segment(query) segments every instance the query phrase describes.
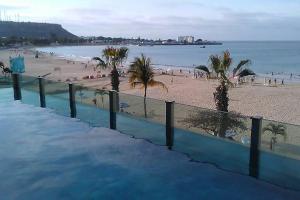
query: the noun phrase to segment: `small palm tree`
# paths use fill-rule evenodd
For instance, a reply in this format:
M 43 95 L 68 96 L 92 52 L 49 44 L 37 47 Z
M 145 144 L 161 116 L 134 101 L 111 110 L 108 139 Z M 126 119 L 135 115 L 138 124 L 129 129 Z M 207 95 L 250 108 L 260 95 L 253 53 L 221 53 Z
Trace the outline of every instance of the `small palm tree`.
M 148 87 L 159 86 L 167 90 L 167 88 L 164 83 L 157 81 L 154 80 L 154 73 L 153 69 L 151 65 L 151 59 L 146 57 L 142 53 L 141 57 L 136 57 L 130 66 L 129 71 L 130 75 L 129 76 L 129 82 L 134 89 L 137 85 L 141 85 L 144 90 L 144 108 L 145 118 L 147 118 L 147 110 L 146 105 L 147 89 Z
M 109 68 L 111 68 L 112 69 L 111 74 L 111 81 L 112 89 L 118 91 L 119 91 L 119 85 L 120 83 L 119 78 L 119 74 L 117 68 L 123 65 L 128 56 L 128 48 L 124 47 L 118 48 L 110 47 L 105 48 L 102 53 L 102 58 L 106 59 L 104 60 L 99 57 L 95 57 L 92 59 L 98 61 L 98 63 L 97 67 L 100 67 L 104 69 Z
M 274 146 L 277 142 L 277 136 L 280 135 L 284 137 L 284 140 L 286 140 L 287 134 L 286 130 L 286 126 L 285 126 L 281 124 L 270 123 L 263 128 L 263 133 L 268 132 L 272 134 L 271 140 L 270 143 L 270 149 L 273 150 L 274 148 Z

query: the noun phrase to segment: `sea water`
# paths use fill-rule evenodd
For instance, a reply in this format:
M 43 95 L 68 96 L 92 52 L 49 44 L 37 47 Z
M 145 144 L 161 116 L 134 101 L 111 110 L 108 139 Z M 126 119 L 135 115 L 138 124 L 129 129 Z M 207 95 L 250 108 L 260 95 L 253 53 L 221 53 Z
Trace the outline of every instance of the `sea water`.
M 297 76 L 300 75 L 300 41 L 281 41 L 276 42 L 223 42 L 223 45 L 211 45 L 206 47 L 194 45 L 176 46 L 141 46 L 129 45 L 129 55 L 127 60 L 127 64 L 133 61 L 135 57 L 139 56 L 143 53 L 144 54 L 152 59 L 152 63 L 161 68 L 171 68 L 192 69 L 196 66 L 201 65 L 208 65 L 209 56 L 213 54 L 220 54 L 226 50 L 230 50 L 233 60 L 233 67 L 237 65 L 240 60 L 249 59 L 253 62 L 249 67 L 258 74 L 269 74 L 280 75 L 284 74 L 288 76 L 292 73 Z M 81 60 L 89 60 L 93 57 L 102 55 L 102 50 L 107 46 L 59 46 L 57 47 L 48 47 L 38 48 L 38 50 L 45 52 L 53 52 L 57 55 L 65 58 Z

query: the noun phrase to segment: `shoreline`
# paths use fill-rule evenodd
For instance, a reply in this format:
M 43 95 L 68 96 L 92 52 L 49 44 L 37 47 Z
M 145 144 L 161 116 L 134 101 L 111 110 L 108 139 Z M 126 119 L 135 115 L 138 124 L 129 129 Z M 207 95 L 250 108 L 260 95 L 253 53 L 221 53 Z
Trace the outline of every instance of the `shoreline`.
M 286 72 L 280 72 L 272 71 L 274 72 L 260 73 L 258 72 L 256 76 L 261 79 L 267 78 L 270 79 L 278 79 L 278 82 L 281 82 L 282 79 L 287 84 L 300 84 L 300 72 L 292 72 L 294 73 Z M 164 64 L 152 64 L 154 68 L 154 69 L 159 70 L 181 70 L 187 73 L 187 72 L 191 71 L 191 73 L 193 73 L 195 66 L 179 66 Z M 57 54 L 53 53 L 58 59 L 69 60 L 77 62 L 87 62 L 92 60 L 92 57 L 87 56 L 67 55 Z M 32 47 L 34 48 L 30 48 L 30 49 L 35 51 L 41 47 Z M 50 52 L 44 51 L 38 51 L 44 54 L 50 54 Z M 293 75 L 293 79 L 289 78 L 292 73 Z M 105 45 L 98 45 L 101 46 L 107 46 Z M 59 46 L 57 47 L 61 47 L 63 46 Z M 127 68 L 126 66 L 123 68 Z
M 300 108 L 296 106 L 300 100 L 300 83 L 297 82 L 289 84 L 275 86 L 274 83 L 270 86 L 264 85 L 263 80 L 258 78 L 252 85 L 249 82 L 229 90 L 229 110 L 240 113 L 246 116 L 262 116 L 266 119 L 274 120 L 286 123 L 295 124 L 300 124 Z M 40 54 L 40 58 L 34 59 L 34 50 L 27 49 L 16 52 L 8 50 L 0 50 L 0 60 L 4 60 L 5 64 L 8 65 L 8 57 L 13 54 L 15 55 L 19 53 L 25 56 L 26 71 L 25 75 L 36 76 L 41 76 L 50 73 L 52 73 L 45 78 L 53 80 L 65 82 L 70 81 L 88 87 L 100 89 L 105 88 L 110 90 L 110 78 L 109 76 L 110 70 L 95 70 L 96 63 L 88 62 L 73 61 L 69 59 L 61 58 L 44 53 Z M 148 97 L 153 99 L 174 101 L 178 103 L 216 110 L 213 97 L 213 93 L 218 84 L 218 80 L 207 80 L 203 78 L 194 79 L 192 71 L 191 73 L 184 71 L 181 74 L 178 69 L 173 71 L 173 75 L 160 73 L 163 70 L 155 70 L 155 79 L 159 81 L 163 82 L 168 86 L 169 93 L 156 87 L 148 89 Z M 125 77 L 120 77 L 120 92 L 131 95 L 143 96 L 143 91 L 138 88 L 132 89 L 128 83 L 128 79 L 125 73 Z M 82 79 L 88 76 L 94 76 L 94 79 Z M 104 75 L 106 77 L 96 78 L 98 74 Z

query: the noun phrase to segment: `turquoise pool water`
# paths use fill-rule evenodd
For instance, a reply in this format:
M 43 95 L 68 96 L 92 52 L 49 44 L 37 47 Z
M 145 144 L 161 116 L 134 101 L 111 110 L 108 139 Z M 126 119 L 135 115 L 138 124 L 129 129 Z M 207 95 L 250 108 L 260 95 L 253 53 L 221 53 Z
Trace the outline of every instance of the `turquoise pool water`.
M 166 150 L 165 146 L 153 145 L 157 144 L 164 144 L 164 125 L 132 118 L 123 114 L 118 115 L 118 129 L 124 133 L 132 135 L 138 138 L 143 137 L 154 143 L 152 144 L 145 140 L 135 139 L 123 134 L 103 128 L 97 128 L 93 126 L 108 126 L 108 111 L 98 109 L 92 113 L 100 117 L 89 124 L 78 119 L 72 119 L 59 115 L 53 110 L 40 108 L 12 101 L 13 94 L 11 89 L 0 89 L 0 141 L 0 193 L 1 199 L 226 199 L 299 199 L 300 193 L 269 184 L 246 176 L 221 170 L 210 164 L 190 162 L 190 158 L 183 154 Z M 175 133 L 175 150 L 189 153 L 192 158 L 202 161 L 209 161 L 230 170 L 240 170 L 240 173 L 246 173 L 248 149 L 239 145 L 197 135 L 177 129 Z M 35 98 L 35 93 L 23 91 L 23 99 Z M 47 99 L 61 105 L 63 98 L 53 97 Z M 57 112 L 68 115 L 68 109 L 59 106 Z M 89 112 L 92 107 L 79 105 L 78 109 Z M 282 158 L 272 157 L 268 159 L 275 163 Z M 93 115 L 82 115 L 87 122 Z M 296 164 L 288 161 L 284 165 Z M 272 165 L 268 169 L 278 170 Z M 297 166 L 289 166 L 291 170 Z M 295 178 L 294 184 L 299 184 Z M 291 173 L 287 171 L 284 175 Z

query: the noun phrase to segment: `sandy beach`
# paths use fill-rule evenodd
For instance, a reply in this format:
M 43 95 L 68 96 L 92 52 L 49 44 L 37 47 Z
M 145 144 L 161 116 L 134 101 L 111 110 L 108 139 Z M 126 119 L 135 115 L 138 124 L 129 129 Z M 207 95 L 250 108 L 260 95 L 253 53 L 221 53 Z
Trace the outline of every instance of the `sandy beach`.
M 297 106 L 300 100 L 300 85 L 296 83 L 292 84 L 264 86 L 264 79 L 257 79 L 253 84 L 247 83 L 238 86 L 229 90 L 229 96 L 230 100 L 229 107 L 229 111 L 234 111 L 249 116 L 262 116 L 266 119 L 274 120 L 287 123 L 300 124 L 300 107 Z M 35 76 L 40 76 L 48 74 L 47 79 L 63 81 L 70 81 L 94 88 L 102 88 L 111 89 L 110 85 L 109 70 L 101 70 L 101 74 L 96 72 L 100 70 L 95 69 L 95 63 L 91 62 L 74 61 L 44 53 L 40 55 L 38 59 L 34 58 L 34 52 L 29 50 L 22 50 L 18 52 L 11 50 L 0 50 L 0 58 L 8 67 L 9 56 L 21 55 L 25 57 L 26 75 Z M 148 88 L 148 97 L 163 100 L 173 100 L 178 103 L 202 107 L 211 109 L 215 108 L 213 97 L 213 92 L 218 84 L 218 80 L 194 79 L 193 73 L 174 71 L 174 76 L 168 75 L 163 75 L 157 70 L 156 79 L 166 84 L 168 88 L 168 92 L 159 88 Z M 142 96 L 144 92 L 138 88 L 132 89 L 128 83 L 127 77 L 121 77 L 120 92 L 130 94 Z M 83 79 L 88 76 L 93 76 L 95 79 Z M 104 74 L 107 76 L 102 78 L 95 78 Z

